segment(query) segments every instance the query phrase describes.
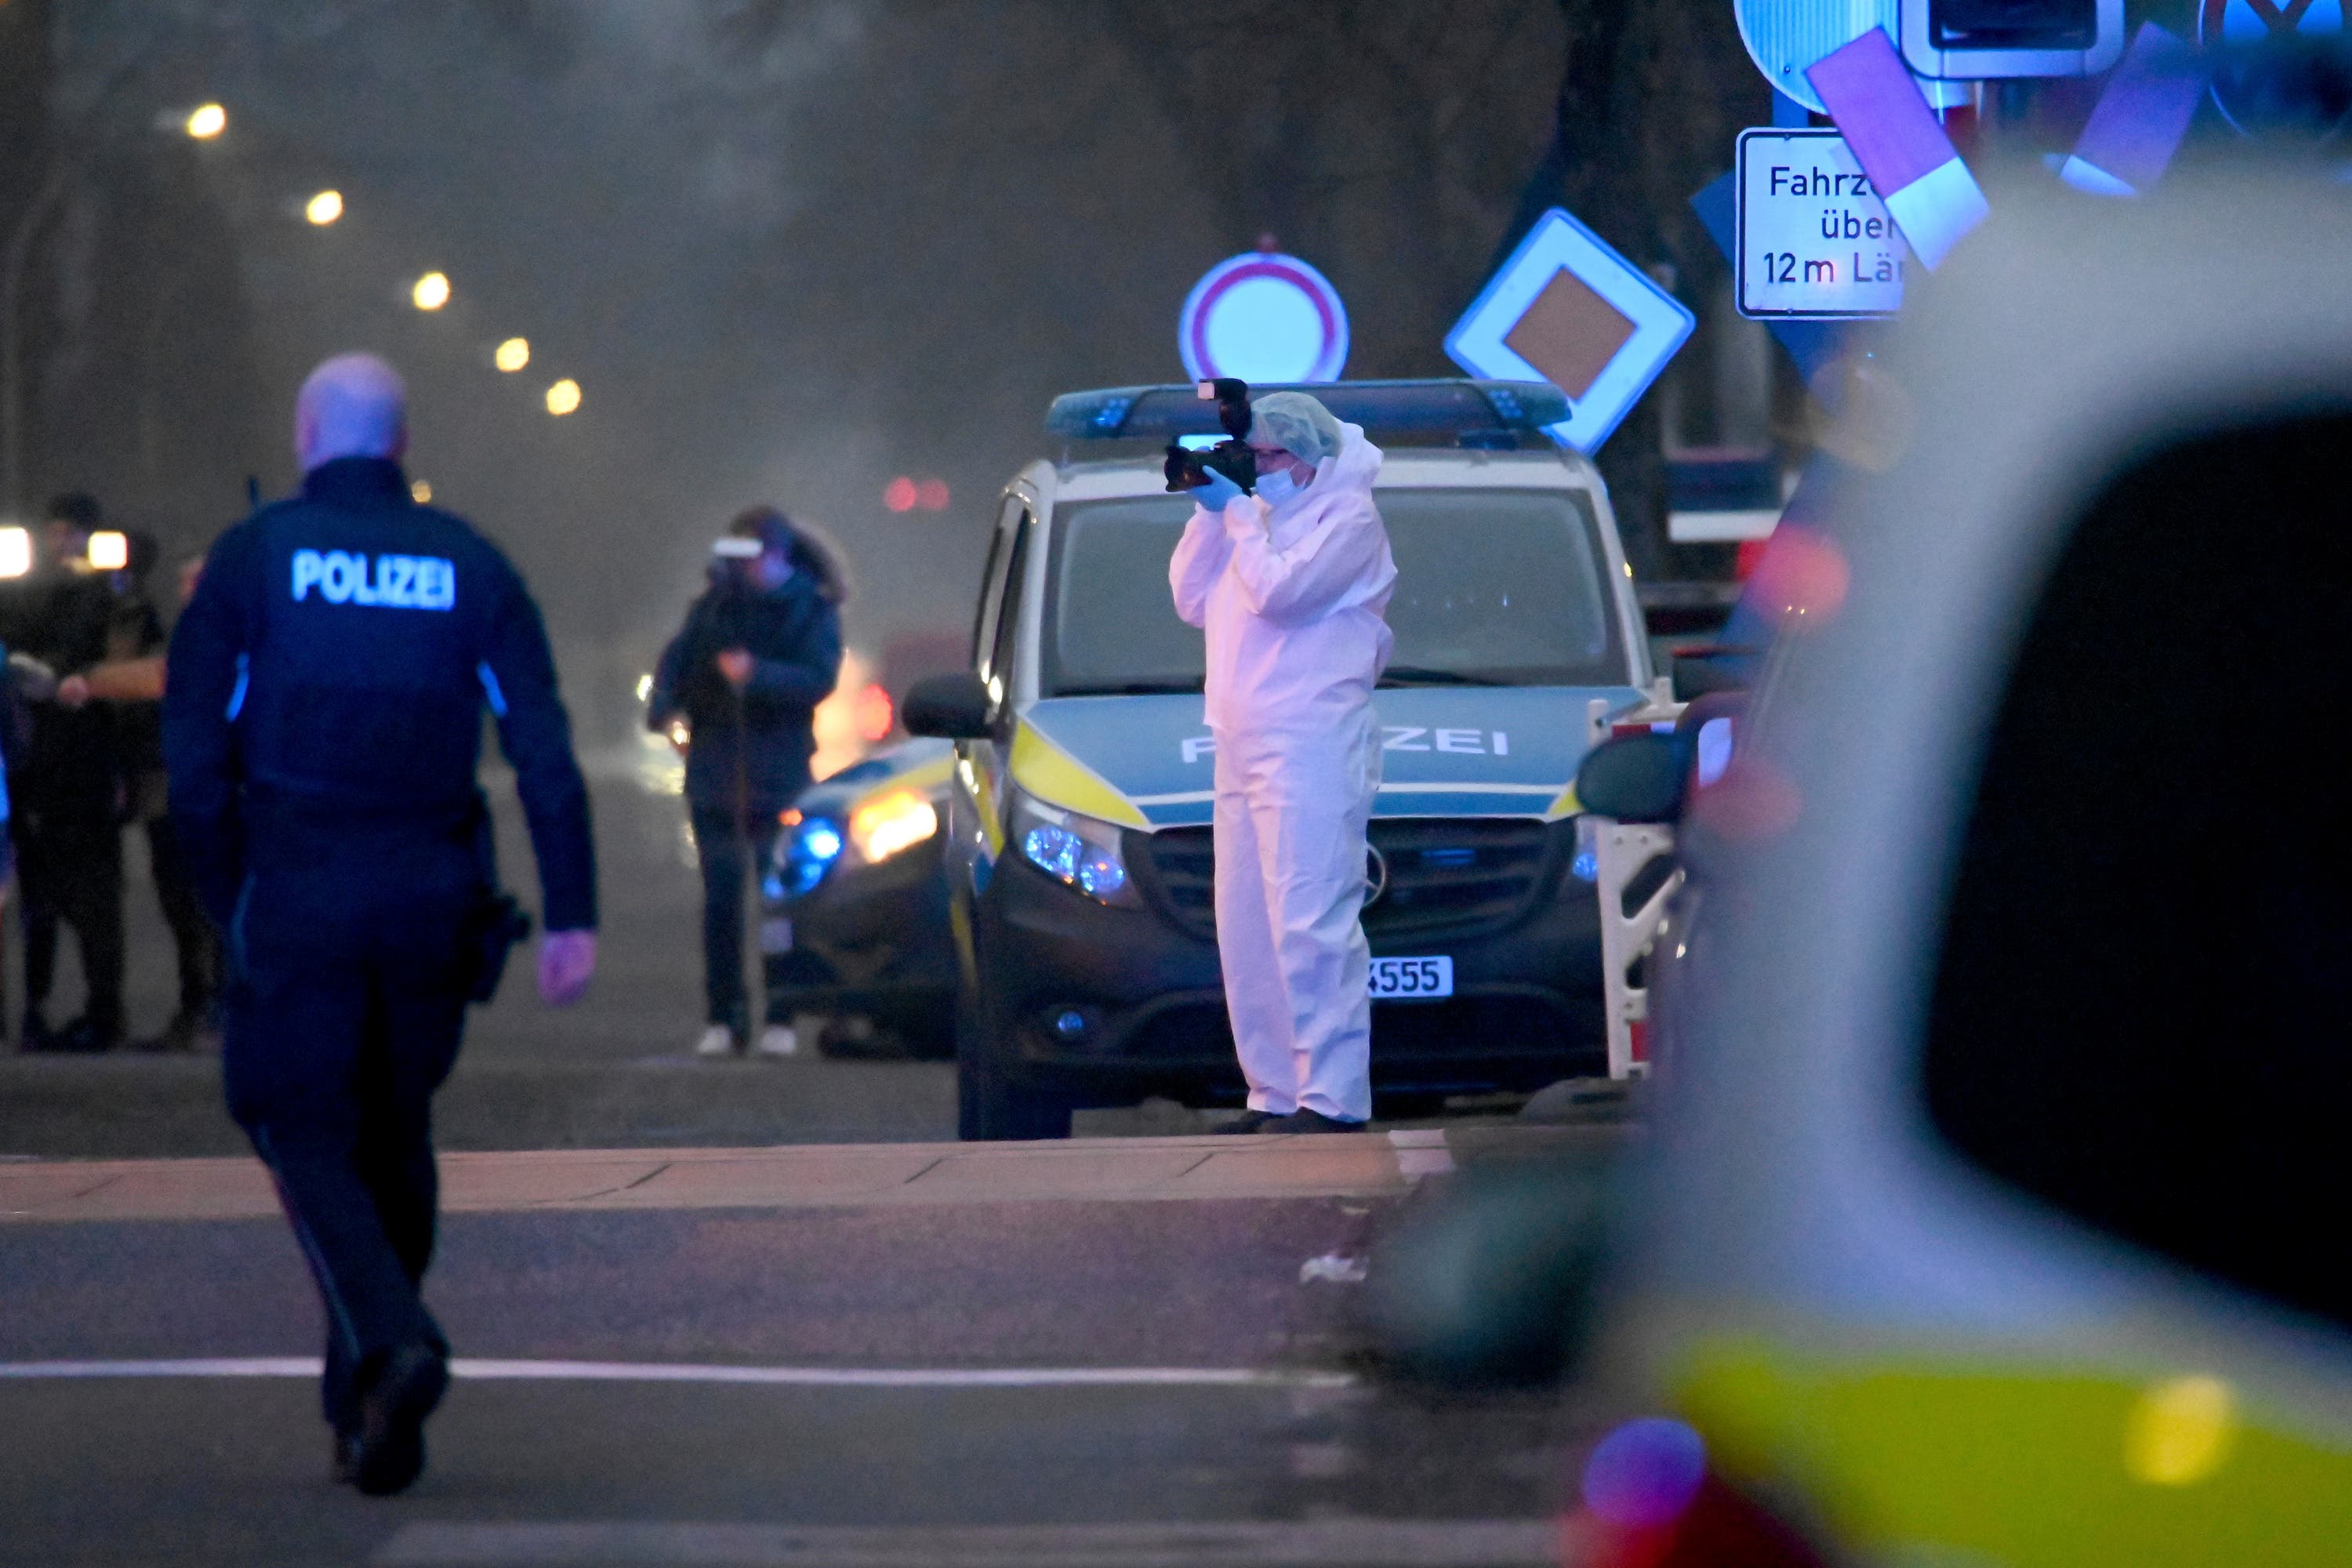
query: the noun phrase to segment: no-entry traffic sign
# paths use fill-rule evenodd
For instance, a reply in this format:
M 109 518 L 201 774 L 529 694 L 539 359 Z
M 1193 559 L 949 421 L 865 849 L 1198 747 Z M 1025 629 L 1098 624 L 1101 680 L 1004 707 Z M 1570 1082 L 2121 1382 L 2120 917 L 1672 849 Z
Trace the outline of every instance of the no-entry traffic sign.
M 1197 381 L 1232 375 L 1254 383 L 1319 382 L 1338 379 L 1349 352 L 1349 326 L 1339 293 L 1318 269 L 1295 257 L 1271 252 L 1251 252 L 1231 258 L 1212 268 L 1191 290 L 1179 317 L 1179 353 L 1189 374 Z
M 1845 318 L 1889 315 L 1900 310 L 1909 252 L 1898 229 L 1843 135 L 1829 130 L 1753 129 L 1742 132 L 1738 142 L 1738 307 L 1743 315 L 1760 318 Z

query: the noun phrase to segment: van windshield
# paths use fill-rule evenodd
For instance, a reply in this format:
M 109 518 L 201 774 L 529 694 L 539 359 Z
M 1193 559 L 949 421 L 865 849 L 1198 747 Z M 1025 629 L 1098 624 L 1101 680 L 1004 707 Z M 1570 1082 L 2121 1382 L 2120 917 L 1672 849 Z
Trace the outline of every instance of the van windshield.
M 1590 500 L 1581 491 L 1412 489 L 1376 491 L 1399 575 L 1386 616 L 1396 643 L 1385 685 L 1616 686 L 1631 679 Z M 1042 634 L 1041 691 L 1051 696 L 1200 691 L 1204 669 L 1203 636 L 1175 616 L 1168 584 L 1168 563 L 1193 506 L 1186 497 L 1146 496 L 1057 506 Z

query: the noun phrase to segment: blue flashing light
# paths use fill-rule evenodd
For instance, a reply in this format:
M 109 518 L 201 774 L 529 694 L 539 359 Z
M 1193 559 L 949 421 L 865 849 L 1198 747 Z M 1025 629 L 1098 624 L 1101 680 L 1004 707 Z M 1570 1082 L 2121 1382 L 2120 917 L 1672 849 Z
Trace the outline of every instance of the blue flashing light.
M 1078 868 L 1077 886 L 1090 896 L 1108 902 L 1126 888 L 1127 877 L 1122 865 L 1098 851 Z
M 1030 827 L 1021 841 L 1024 855 L 1039 870 L 1101 902 L 1112 902 L 1127 889 L 1128 877 L 1118 851 L 1097 846 L 1066 827 L 1053 824 L 1042 824 Z
M 1034 866 L 1066 883 L 1075 884 L 1077 879 L 1078 862 L 1087 846 L 1077 836 L 1058 826 L 1042 825 L 1031 829 L 1024 840 L 1024 852 Z
M 1583 848 L 1577 853 L 1571 862 L 1570 872 L 1577 879 L 1588 883 L 1597 882 L 1599 867 L 1597 851 L 1591 848 Z
M 1475 847 L 1464 847 L 1424 848 L 1420 853 L 1420 858 L 1424 865 L 1444 868 L 1465 868 L 1475 864 L 1477 853 Z
M 1074 1038 L 1084 1034 L 1087 1028 L 1087 1020 L 1081 1013 L 1075 1009 L 1066 1009 L 1058 1014 L 1053 1022 L 1056 1034 L 1067 1038 Z
M 845 842 L 838 827 L 826 817 L 810 817 L 797 826 L 787 845 L 770 897 L 779 900 L 798 899 L 815 889 L 844 851 Z

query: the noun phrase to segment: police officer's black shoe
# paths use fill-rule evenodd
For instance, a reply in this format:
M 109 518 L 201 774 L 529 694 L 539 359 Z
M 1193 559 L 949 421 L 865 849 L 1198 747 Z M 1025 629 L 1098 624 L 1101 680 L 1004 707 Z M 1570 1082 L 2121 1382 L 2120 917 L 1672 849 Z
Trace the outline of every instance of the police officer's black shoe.
M 383 1496 L 399 1493 L 414 1482 L 424 1468 L 423 1424 L 442 1397 L 447 1384 L 446 1364 L 441 1353 L 431 1344 L 415 1342 L 391 1351 L 361 1400 L 361 1421 L 353 1448 L 352 1482 L 365 1495 Z
M 1286 1120 L 1286 1131 L 1300 1133 L 1360 1132 L 1366 1130 L 1367 1122 L 1331 1117 L 1309 1109 L 1302 1108 Z
M 1238 1116 L 1212 1127 L 1211 1132 L 1221 1135 L 1288 1131 L 1288 1117 L 1259 1110 L 1249 1110 Z

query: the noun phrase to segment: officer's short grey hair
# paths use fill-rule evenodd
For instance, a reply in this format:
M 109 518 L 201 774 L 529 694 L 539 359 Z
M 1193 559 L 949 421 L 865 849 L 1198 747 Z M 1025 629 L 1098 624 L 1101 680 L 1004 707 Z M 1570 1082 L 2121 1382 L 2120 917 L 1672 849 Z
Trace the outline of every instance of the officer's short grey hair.
M 341 458 L 394 458 L 403 448 L 405 427 L 405 386 L 398 373 L 379 355 L 352 352 L 330 358 L 316 367 L 302 385 L 296 404 L 295 443 L 297 457 L 306 470 Z
M 1315 396 L 1300 392 L 1278 392 L 1253 401 L 1253 419 L 1248 437 L 1257 444 L 1276 446 L 1313 465 L 1338 452 L 1342 442 L 1341 424 Z

